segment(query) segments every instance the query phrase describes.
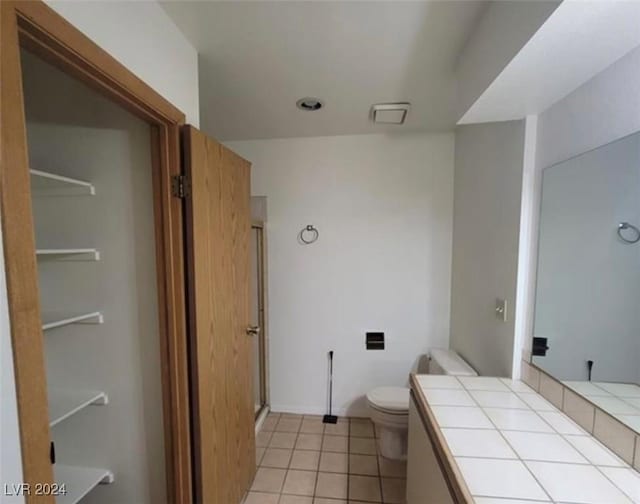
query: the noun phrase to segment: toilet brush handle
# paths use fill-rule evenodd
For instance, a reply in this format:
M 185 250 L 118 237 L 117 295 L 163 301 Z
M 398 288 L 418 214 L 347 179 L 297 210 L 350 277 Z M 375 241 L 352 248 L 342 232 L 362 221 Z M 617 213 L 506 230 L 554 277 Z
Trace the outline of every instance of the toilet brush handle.
M 330 385 L 329 396 L 330 394 L 329 400 L 330 402 L 329 407 L 329 414 L 331 417 L 332 413 L 332 397 L 333 375 L 333 351 L 332 349 L 329 353 L 330 365 Z

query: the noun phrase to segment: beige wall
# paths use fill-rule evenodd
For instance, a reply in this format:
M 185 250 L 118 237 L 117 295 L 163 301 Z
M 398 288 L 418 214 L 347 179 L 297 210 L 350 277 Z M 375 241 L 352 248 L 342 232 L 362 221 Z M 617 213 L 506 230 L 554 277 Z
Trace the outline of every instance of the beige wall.
M 451 347 L 458 352 L 482 375 L 510 376 L 512 372 L 514 341 L 514 330 L 524 144 L 524 121 L 463 126 L 456 128 L 455 151 L 453 240 L 451 302 Z M 508 306 L 506 323 L 495 316 L 496 298 L 506 299 Z

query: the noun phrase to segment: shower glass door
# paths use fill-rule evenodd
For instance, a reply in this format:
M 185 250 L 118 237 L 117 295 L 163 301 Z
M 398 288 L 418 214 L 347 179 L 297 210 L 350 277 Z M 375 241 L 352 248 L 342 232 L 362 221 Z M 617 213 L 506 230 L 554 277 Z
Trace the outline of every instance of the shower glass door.
M 260 328 L 254 338 L 253 346 L 254 402 L 256 418 L 267 404 L 266 336 L 265 309 L 266 288 L 265 273 L 266 257 L 265 253 L 264 226 L 262 222 L 253 222 L 251 232 L 250 254 L 251 262 L 251 325 Z

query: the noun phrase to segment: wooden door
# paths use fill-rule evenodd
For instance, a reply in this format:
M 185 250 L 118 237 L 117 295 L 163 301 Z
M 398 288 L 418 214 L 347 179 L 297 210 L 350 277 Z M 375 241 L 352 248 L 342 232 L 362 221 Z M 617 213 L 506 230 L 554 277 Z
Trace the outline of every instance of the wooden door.
M 252 481 L 255 471 L 255 452 L 252 371 L 252 337 L 247 330 L 250 323 L 250 296 L 249 249 L 251 222 L 250 211 L 250 164 L 216 141 L 209 138 L 193 127 L 187 126 L 184 131 L 185 172 L 190 181 L 191 193 L 187 200 L 187 246 L 190 323 L 190 359 L 192 383 L 193 445 L 196 502 L 204 504 L 239 504 Z

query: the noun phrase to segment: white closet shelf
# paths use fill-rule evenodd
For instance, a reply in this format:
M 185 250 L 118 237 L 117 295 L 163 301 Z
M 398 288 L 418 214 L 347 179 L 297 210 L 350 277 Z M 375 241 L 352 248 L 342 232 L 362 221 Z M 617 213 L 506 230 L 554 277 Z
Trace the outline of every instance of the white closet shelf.
M 64 389 L 50 389 L 48 395 L 50 423 L 50 427 L 54 426 L 90 405 L 104 405 L 108 404 L 108 397 L 106 393 L 101 391 Z
M 36 255 L 38 258 L 55 260 L 58 261 L 100 261 L 100 253 L 97 249 L 89 248 L 78 248 L 76 249 L 36 249 Z
M 104 321 L 103 316 L 101 312 L 89 312 L 91 313 L 75 314 L 53 314 L 43 315 L 43 330 L 48 330 L 72 324 L 102 324 Z
M 31 186 L 34 194 L 59 196 L 68 195 L 96 195 L 95 186 L 91 183 L 86 181 L 63 176 L 38 170 L 30 169 L 31 179 Z
M 60 495 L 56 496 L 56 500 L 57 504 L 76 504 L 85 496 L 99 484 L 108 484 L 113 483 L 114 479 L 113 473 L 107 469 L 70 466 L 57 464 L 54 466 L 55 480 L 58 485 L 64 485 L 65 495 Z

